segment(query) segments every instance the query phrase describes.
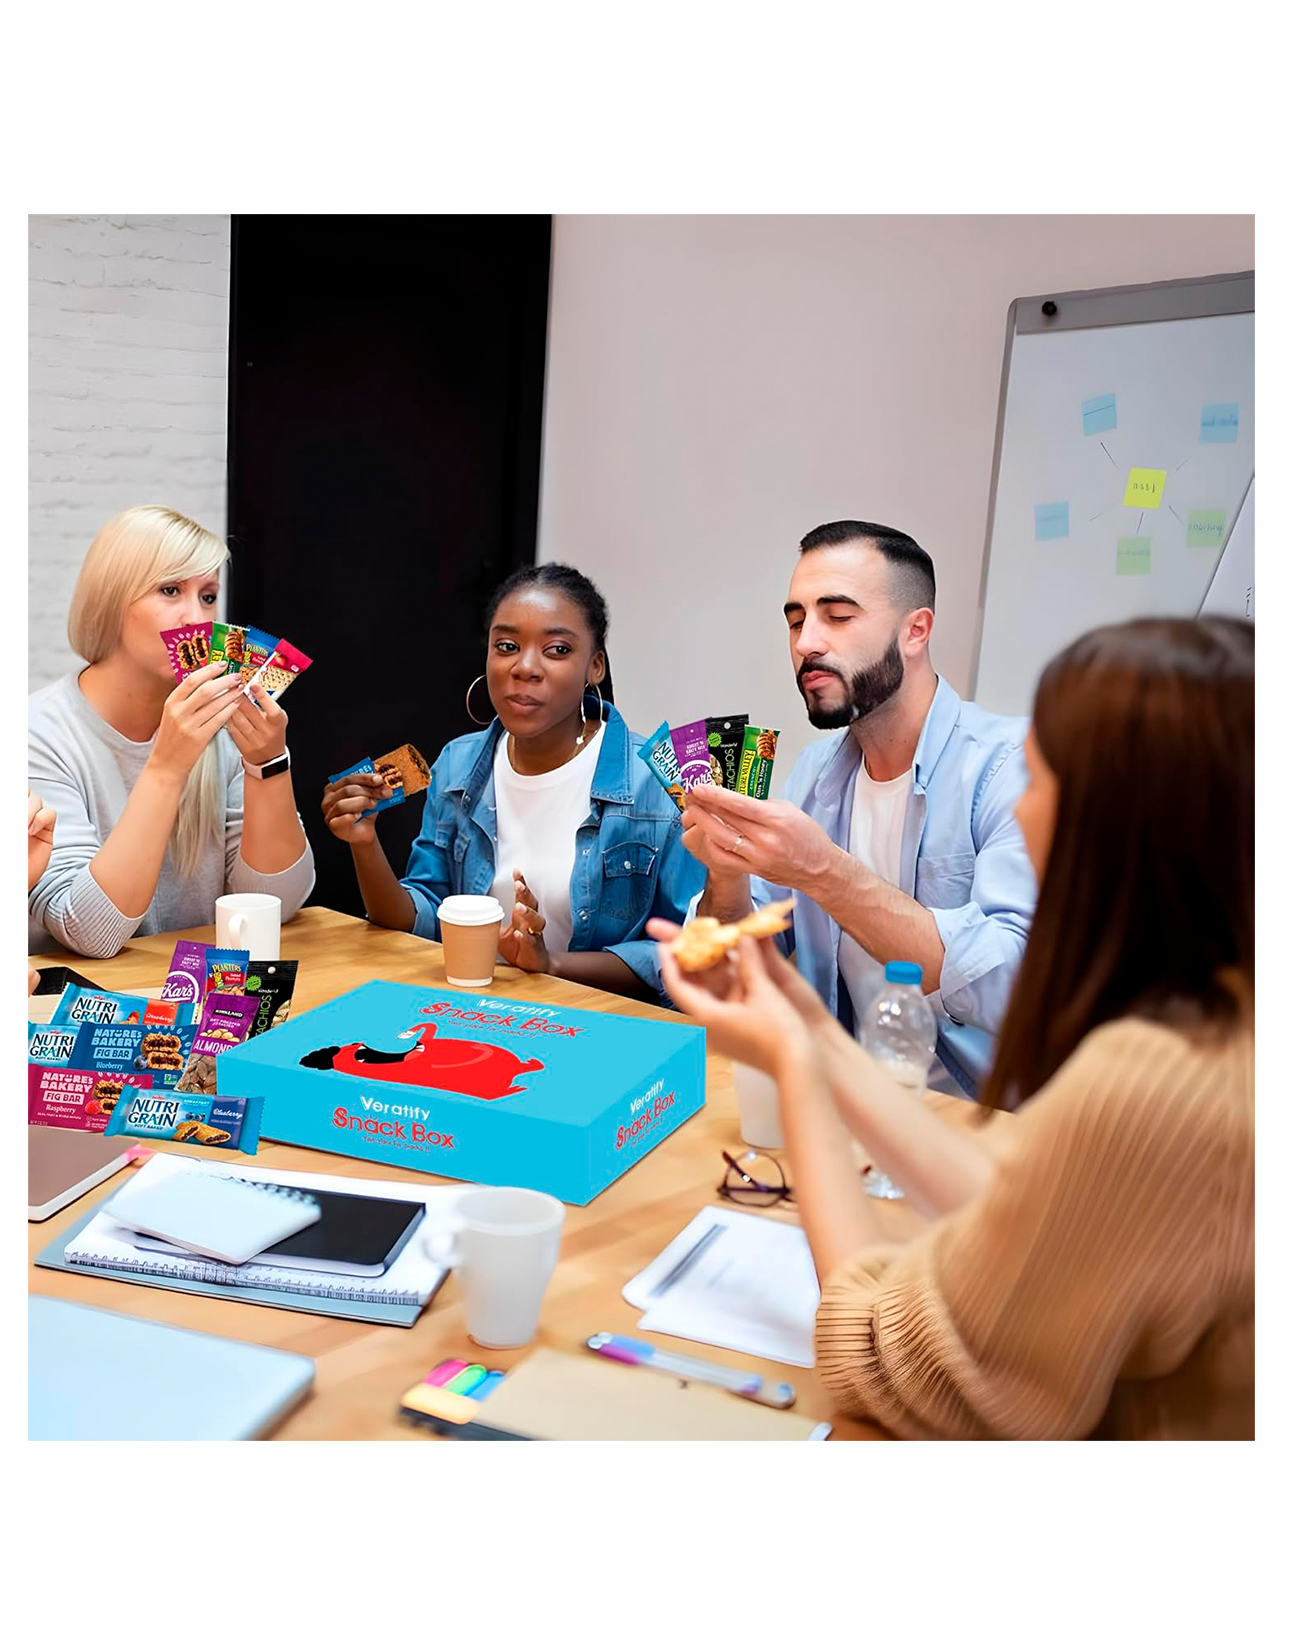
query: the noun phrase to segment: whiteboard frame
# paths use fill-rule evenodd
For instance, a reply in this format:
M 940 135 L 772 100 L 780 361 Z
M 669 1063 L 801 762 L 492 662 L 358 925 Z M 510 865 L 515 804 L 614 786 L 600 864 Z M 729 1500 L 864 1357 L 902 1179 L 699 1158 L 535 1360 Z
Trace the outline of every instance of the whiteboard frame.
M 983 642 L 986 600 L 1001 461 L 1010 367 L 1014 343 L 1018 335 L 1255 313 L 1255 274 L 1254 269 L 1205 277 L 1059 293 L 1051 292 L 1015 298 L 1008 308 L 976 620 L 977 632 L 968 693 L 976 694 Z M 1052 315 L 1043 310 L 1049 302 L 1057 308 Z

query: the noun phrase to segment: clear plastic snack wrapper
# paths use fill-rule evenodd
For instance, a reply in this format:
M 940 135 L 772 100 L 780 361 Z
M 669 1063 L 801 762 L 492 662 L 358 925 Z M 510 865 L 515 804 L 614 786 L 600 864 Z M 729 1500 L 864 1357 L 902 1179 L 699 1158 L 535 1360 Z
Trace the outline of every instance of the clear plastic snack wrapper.
M 188 1094 L 179 1091 L 147 1090 L 129 1087 L 123 1089 L 107 1120 L 104 1132 L 109 1135 L 125 1134 L 134 1138 L 188 1143 L 200 1147 L 226 1147 L 253 1156 L 259 1144 L 263 1097 L 229 1097 Z

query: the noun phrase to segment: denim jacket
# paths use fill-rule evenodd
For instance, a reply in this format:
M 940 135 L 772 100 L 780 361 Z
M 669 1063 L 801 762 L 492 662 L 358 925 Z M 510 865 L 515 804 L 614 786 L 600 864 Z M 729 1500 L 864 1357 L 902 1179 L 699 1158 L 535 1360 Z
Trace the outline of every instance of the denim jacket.
M 577 829 L 571 882 L 572 934 L 568 949 L 574 952 L 609 950 L 624 960 L 664 1000 L 657 945 L 643 936 L 646 920 L 653 915 L 681 922 L 693 894 L 704 887 L 705 869 L 683 848 L 680 812 L 637 752 L 645 737 L 632 733 L 611 703 L 602 704 L 605 728 L 592 781 L 590 814 Z M 503 726 L 497 719 L 485 730 L 451 741 L 436 761 L 419 837 L 413 845 L 403 883 L 416 908 L 415 934 L 439 941 L 438 905 L 446 895 L 490 893 L 497 867 L 494 757 Z
M 930 910 L 945 948 L 940 984 L 930 1001 L 938 1022 L 938 1058 L 968 1094 L 975 1094 L 991 1063 L 994 1042 L 1021 960 L 1037 896 L 1037 883 L 1013 812 L 1027 781 L 1022 746 L 1027 720 L 996 715 L 965 701 L 940 677 L 915 755 L 903 838 L 901 888 Z M 862 765 L 861 751 L 847 730 L 809 746 L 797 760 L 781 795 L 810 815 L 839 846 L 847 850 L 856 776 Z M 853 1012 L 838 968 L 841 928 L 836 919 L 796 892 L 792 931 L 785 933 L 784 952 L 797 952 L 799 969 L 852 1032 Z M 755 905 L 791 895 L 756 878 L 750 887 Z

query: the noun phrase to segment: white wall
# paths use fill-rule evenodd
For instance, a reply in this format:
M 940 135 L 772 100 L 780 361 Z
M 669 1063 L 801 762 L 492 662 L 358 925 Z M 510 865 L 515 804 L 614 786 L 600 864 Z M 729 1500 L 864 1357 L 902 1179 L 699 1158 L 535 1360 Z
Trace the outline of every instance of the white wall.
M 29 687 L 39 687 L 78 665 L 66 642 L 66 609 L 79 565 L 100 524 L 125 507 L 148 502 L 175 507 L 221 534 L 225 531 L 226 415 L 230 239 L 228 216 L 32 216 L 29 221 Z
M 793 681 L 781 608 L 800 537 L 818 523 L 842 517 L 883 521 L 913 534 L 935 559 L 939 596 L 933 649 L 937 667 L 967 695 L 975 651 L 976 614 L 1007 308 L 1015 296 L 1227 272 L 1254 267 L 1254 231 L 1251 217 L 558 217 L 554 233 L 539 558 L 564 560 L 590 572 L 611 603 L 611 661 L 620 707 L 639 731 L 734 708 L 783 731 L 777 782 L 812 734 Z

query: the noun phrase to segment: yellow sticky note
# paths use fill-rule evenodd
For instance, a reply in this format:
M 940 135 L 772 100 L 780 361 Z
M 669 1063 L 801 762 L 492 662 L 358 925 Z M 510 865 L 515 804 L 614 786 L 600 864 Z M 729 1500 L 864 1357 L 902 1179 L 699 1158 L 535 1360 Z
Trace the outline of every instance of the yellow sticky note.
M 1159 508 L 1168 471 L 1134 467 L 1130 469 L 1124 499 L 1124 505 L 1152 509 Z

